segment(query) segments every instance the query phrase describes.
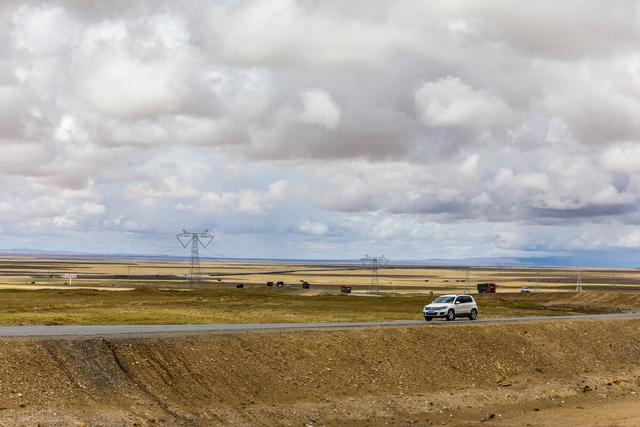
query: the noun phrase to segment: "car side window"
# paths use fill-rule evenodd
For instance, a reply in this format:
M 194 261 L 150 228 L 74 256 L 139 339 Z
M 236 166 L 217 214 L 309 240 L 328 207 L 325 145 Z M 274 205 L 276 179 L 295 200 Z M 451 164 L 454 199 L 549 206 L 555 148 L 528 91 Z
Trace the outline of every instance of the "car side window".
M 465 299 L 465 303 L 472 303 L 472 298 L 470 296 L 466 296 Z
M 464 301 L 463 302 L 463 297 L 457 297 L 455 301 L 455 303 L 463 303 Z

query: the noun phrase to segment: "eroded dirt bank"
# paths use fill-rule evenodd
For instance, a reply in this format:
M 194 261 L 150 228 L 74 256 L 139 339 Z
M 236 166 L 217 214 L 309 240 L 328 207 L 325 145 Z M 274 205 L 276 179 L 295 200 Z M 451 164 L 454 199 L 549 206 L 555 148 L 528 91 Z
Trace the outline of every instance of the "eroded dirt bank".
M 640 393 L 640 320 L 611 321 L 569 321 L 550 323 L 430 327 L 190 336 L 48 339 L 0 339 L 0 424 L 83 424 L 99 425 L 162 424 L 209 425 L 215 424 L 290 425 L 355 424 L 473 424 L 484 420 L 485 425 L 522 425 L 518 415 L 532 425 L 546 425 L 545 415 L 563 410 L 588 411 L 592 407 Z

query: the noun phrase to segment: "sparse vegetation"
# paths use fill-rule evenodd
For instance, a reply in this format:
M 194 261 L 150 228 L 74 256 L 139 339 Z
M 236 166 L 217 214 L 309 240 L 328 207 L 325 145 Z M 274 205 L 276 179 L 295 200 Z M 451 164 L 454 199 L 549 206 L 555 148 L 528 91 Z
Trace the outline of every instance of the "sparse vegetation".
M 102 260 L 49 260 L 0 258 L 0 325 L 51 324 L 141 324 L 375 321 L 421 319 L 421 308 L 437 294 L 463 291 L 465 269 L 427 268 L 391 268 L 380 271 L 381 296 L 367 296 L 369 272 L 356 266 L 296 265 L 280 265 L 203 262 L 204 279 L 200 288 L 188 288 L 183 275 L 186 271 L 185 263 L 164 261 Z M 616 272 L 617 293 L 591 292 L 611 290 L 607 283 L 612 273 L 604 271 L 583 271 L 583 282 L 586 293 L 579 295 L 570 292 L 575 274 L 573 270 L 547 269 L 538 274 L 542 291 L 524 297 L 518 293 L 520 286 L 530 284 L 536 277 L 536 270 L 484 268 L 472 271 L 471 282 L 497 282 L 498 294 L 478 296 L 481 317 L 573 314 L 580 312 L 592 313 L 640 307 L 640 302 L 631 304 L 632 295 L 621 291 L 635 289 L 640 278 L 640 272 L 630 270 Z M 79 276 L 72 287 L 64 285 L 63 273 L 78 272 Z M 603 301 L 593 295 L 625 295 L 622 300 Z M 340 295 L 340 285 L 353 287 L 352 295 Z M 266 282 L 283 283 L 282 287 L 268 286 Z M 78 289 L 83 286 L 92 286 L 102 290 Z M 41 286 L 53 286 L 61 289 L 37 289 Z M 310 289 L 302 290 L 302 282 L 308 282 Z M 240 282 L 244 289 L 235 289 Z M 117 288 L 122 292 L 108 292 Z
M 431 298 L 424 296 L 352 296 L 329 294 L 306 295 L 297 291 L 270 289 L 198 289 L 183 291 L 143 287 L 131 291 L 115 292 L 71 289 L 67 290 L 0 290 L 0 325 L 13 325 L 45 324 L 49 325 L 68 324 L 168 324 L 191 323 L 260 323 L 295 322 L 373 321 L 421 319 L 421 308 Z M 576 312 L 570 306 L 559 308 L 543 305 L 547 298 L 541 299 L 514 296 L 484 297 L 479 300 L 482 316 L 509 316 L 569 314 Z M 588 307 L 581 307 L 580 312 L 594 312 Z
M 61 260 L 0 258 L 0 288 L 8 286 L 65 286 L 64 273 L 78 273 L 78 279 L 73 281 L 74 286 L 95 286 L 118 287 L 143 286 L 184 287 L 188 266 L 186 262 L 143 260 Z M 242 284 L 266 287 L 266 282 L 280 282 L 300 288 L 302 282 L 309 282 L 311 290 L 332 290 L 338 293 L 341 285 L 352 286 L 355 293 L 368 291 L 371 273 L 359 265 L 267 264 L 232 262 L 202 262 L 203 282 L 205 286 Z M 538 288 L 543 291 L 574 291 L 576 286 L 576 272 L 571 269 L 550 268 L 540 269 L 522 267 L 516 268 L 487 267 L 470 269 L 470 283 L 473 293 L 477 283 L 490 282 L 497 283 L 497 293 L 519 292 L 521 287 L 526 286 L 533 292 Z M 379 270 L 380 289 L 384 292 L 427 293 L 463 292 L 466 270 L 462 268 L 392 267 Z M 581 273 L 584 291 L 640 291 L 640 270 L 592 270 L 584 269 Z

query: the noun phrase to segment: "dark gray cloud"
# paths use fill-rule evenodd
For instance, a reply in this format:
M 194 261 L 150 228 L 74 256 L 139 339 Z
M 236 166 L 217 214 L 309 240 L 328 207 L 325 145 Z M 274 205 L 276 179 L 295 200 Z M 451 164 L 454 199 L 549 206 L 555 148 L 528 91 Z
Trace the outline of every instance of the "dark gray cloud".
M 603 216 L 609 217 L 634 212 L 638 210 L 638 204 L 613 204 L 611 205 L 589 205 L 578 208 L 557 209 L 541 208 L 533 208 L 532 211 L 533 216 L 569 219 L 592 218 Z

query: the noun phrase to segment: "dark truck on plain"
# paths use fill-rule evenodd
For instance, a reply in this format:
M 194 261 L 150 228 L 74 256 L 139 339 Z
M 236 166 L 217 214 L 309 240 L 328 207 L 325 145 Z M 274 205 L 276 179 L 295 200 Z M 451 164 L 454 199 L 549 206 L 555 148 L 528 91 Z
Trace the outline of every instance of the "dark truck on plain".
M 487 293 L 496 293 L 496 284 L 494 283 L 479 283 L 481 284 L 477 284 L 477 289 L 478 293 L 482 294 Z

